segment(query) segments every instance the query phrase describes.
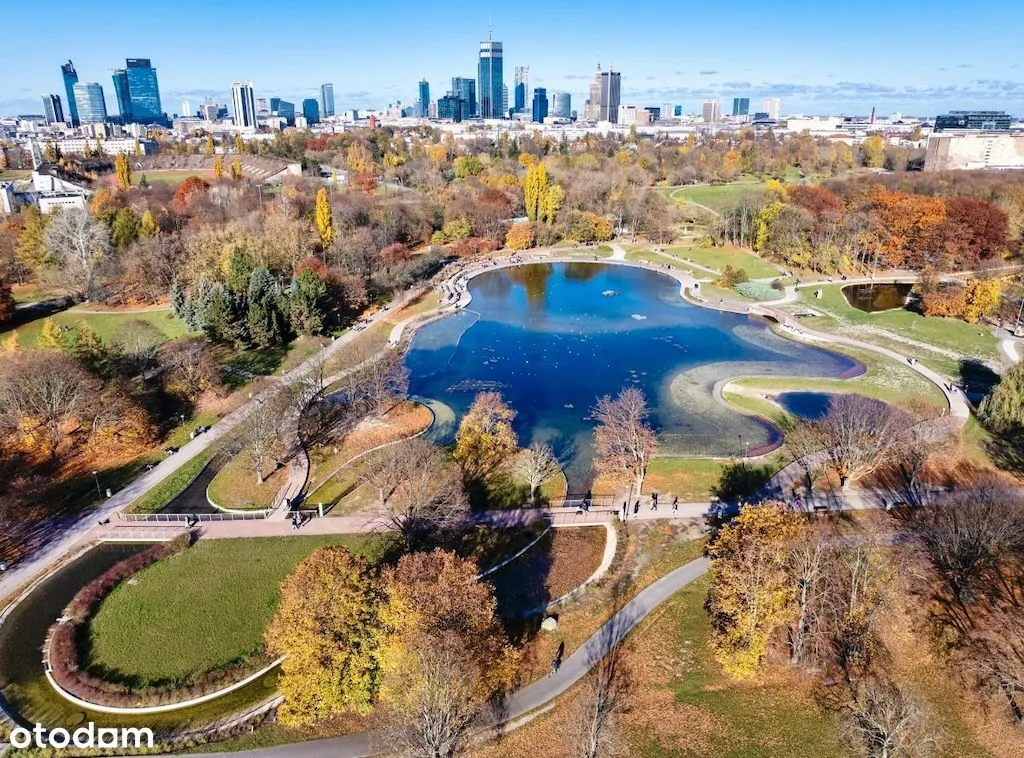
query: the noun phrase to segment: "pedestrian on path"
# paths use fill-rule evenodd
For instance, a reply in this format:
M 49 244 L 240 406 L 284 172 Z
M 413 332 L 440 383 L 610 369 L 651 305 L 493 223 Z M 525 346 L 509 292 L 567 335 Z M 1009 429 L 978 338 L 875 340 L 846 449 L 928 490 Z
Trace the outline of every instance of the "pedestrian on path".
M 634 510 L 633 508 L 634 515 L 638 515 L 640 508 L 640 501 L 641 500 L 637 499 L 634 505 Z
M 679 499 L 676 495 L 673 500 L 672 507 L 672 511 L 674 512 L 678 511 L 678 503 Z
M 628 510 L 626 501 L 623 501 L 622 506 L 622 520 L 625 522 L 627 519 L 627 514 Z
M 651 511 L 658 511 L 658 496 L 655 491 L 651 496 Z

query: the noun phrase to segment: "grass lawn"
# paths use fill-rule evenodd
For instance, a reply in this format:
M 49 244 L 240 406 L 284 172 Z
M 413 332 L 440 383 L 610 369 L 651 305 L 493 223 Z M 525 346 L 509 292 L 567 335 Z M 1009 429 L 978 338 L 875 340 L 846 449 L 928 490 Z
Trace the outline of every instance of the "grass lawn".
M 264 482 L 258 485 L 248 452 L 244 449 L 228 461 L 216 475 L 210 484 L 208 491 L 209 497 L 222 508 L 238 510 L 262 510 L 268 508 L 288 478 L 288 465 L 283 465 L 270 472 L 269 468 L 273 463 L 272 458 L 265 461 Z
M 871 314 L 859 310 L 849 305 L 838 284 L 805 287 L 800 290 L 802 303 L 825 314 L 826 318 L 805 319 L 808 326 L 825 331 L 833 331 L 873 342 L 917 358 L 923 363 L 952 377 L 957 375 L 959 359 L 974 358 L 989 361 L 998 361 L 998 342 L 986 327 L 949 318 L 925 317 L 910 310 L 900 309 Z M 930 350 L 907 340 L 935 346 L 939 350 Z M 813 292 L 819 288 L 822 292 L 822 299 L 815 298 Z M 854 327 L 872 327 L 868 331 Z M 887 338 L 886 333 L 898 336 Z
M 717 491 L 717 487 L 724 482 L 726 477 L 736 477 L 737 461 L 730 459 L 723 459 L 687 457 L 656 457 L 651 462 L 644 484 L 645 493 L 659 492 L 659 502 L 671 502 L 671 497 L 678 496 L 681 502 L 705 502 Z M 775 473 L 780 464 L 773 454 L 766 459 L 750 463 L 746 468 L 749 473 L 750 487 L 754 488 Z
M 636 249 L 627 252 L 625 258 L 627 261 L 640 262 L 647 262 L 658 265 L 666 265 L 672 268 L 681 269 L 685 268 L 685 264 L 681 261 L 655 253 L 645 249 Z M 698 278 L 703 272 L 697 271 Z
M 780 270 L 763 259 L 758 257 L 747 251 L 738 248 L 726 247 L 713 248 L 693 247 L 668 247 L 666 251 L 680 258 L 689 259 L 699 265 L 721 272 L 726 265 L 744 269 L 751 279 L 779 278 L 781 274 Z
M 12 169 L 9 168 L 0 170 L 0 181 L 15 181 L 29 178 L 33 172 L 29 169 Z
M 391 324 L 396 324 L 407 318 L 435 310 L 439 307 L 440 303 L 439 293 L 432 289 L 428 289 L 418 295 L 398 311 L 393 311 L 385 320 Z
M 364 360 L 367 356 L 377 352 L 385 346 L 393 326 L 385 320 L 377 322 L 354 338 L 352 342 L 336 353 L 327 363 L 325 367 L 325 374 L 329 376 L 354 367 Z
M 41 291 L 36 283 L 28 283 L 24 284 L 11 284 L 12 295 L 16 304 L 27 303 L 33 303 L 48 299 L 50 296 L 48 293 Z
M 162 682 L 175 682 L 240 661 L 261 651 L 263 635 L 276 611 L 281 581 L 314 550 L 325 545 L 343 545 L 376 558 L 383 546 L 381 537 L 340 535 L 320 537 L 278 537 L 271 539 L 202 540 L 182 554 L 161 561 L 139 573 L 134 584 L 122 583 L 102 604 L 90 626 L 88 665 L 110 672 L 117 672 L 144 685 Z
M 134 185 L 138 186 L 143 176 L 145 176 L 149 184 L 157 183 L 178 184 L 191 177 L 197 177 L 210 182 L 214 182 L 214 175 L 212 170 L 132 170 L 132 181 Z
M 159 511 L 187 487 L 198 474 L 202 471 L 212 458 L 212 453 L 208 449 L 188 461 L 170 476 L 134 501 L 127 510 L 134 513 L 155 513 Z
M 94 314 L 80 313 L 70 309 L 51 317 L 64 328 L 73 329 L 84 323 L 94 330 L 103 342 L 108 346 L 117 339 L 120 332 L 128 322 L 139 320 L 152 324 L 163 334 L 167 341 L 186 335 L 185 324 L 170 311 L 154 311 L 134 313 L 114 313 Z M 19 345 L 23 347 L 31 347 L 35 345 L 41 331 L 43 319 L 38 319 L 15 329 L 19 336 Z
M 716 185 L 697 185 L 666 189 L 666 195 L 671 200 L 682 203 L 688 202 L 708 207 L 717 212 L 725 210 L 735 205 L 743 196 L 766 189 L 768 183 L 755 180 L 749 180 Z

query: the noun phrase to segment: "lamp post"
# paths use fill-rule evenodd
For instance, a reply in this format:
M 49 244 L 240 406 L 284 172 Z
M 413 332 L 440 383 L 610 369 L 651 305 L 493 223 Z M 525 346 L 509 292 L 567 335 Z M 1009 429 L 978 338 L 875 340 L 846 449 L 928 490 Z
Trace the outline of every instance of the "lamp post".
M 91 472 L 94 477 L 96 487 L 98 496 L 102 498 L 102 494 L 99 483 L 98 478 L 98 471 L 94 470 Z

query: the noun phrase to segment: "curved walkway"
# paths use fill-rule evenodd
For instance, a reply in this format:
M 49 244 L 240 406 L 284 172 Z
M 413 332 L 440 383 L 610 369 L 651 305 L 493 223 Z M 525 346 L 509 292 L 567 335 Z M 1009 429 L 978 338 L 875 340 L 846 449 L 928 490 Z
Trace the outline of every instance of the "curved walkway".
M 579 648 L 564 660 L 558 671 L 534 682 L 511 694 L 499 705 L 498 715 L 482 725 L 484 729 L 494 728 L 538 709 L 565 692 L 581 679 L 635 628 L 643 619 L 680 589 L 703 576 L 708 571 L 708 558 L 699 558 L 676 569 L 641 591 L 609 619 Z M 231 754 L 249 756 L 253 758 L 321 758 L 328 755 L 337 758 L 364 758 L 381 754 L 389 750 L 385 734 L 361 733 L 338 737 L 230 753 L 215 753 L 195 754 L 209 758 Z

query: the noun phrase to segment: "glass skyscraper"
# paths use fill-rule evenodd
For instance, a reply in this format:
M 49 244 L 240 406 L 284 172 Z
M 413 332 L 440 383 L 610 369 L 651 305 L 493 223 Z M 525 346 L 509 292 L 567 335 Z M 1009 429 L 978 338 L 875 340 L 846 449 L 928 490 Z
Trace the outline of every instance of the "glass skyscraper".
M 534 94 L 532 106 L 532 120 L 541 124 L 548 115 L 548 99 L 546 95 L 546 88 L 539 87 L 534 89 Z
M 307 126 L 319 123 L 320 119 L 319 101 L 315 98 L 305 98 L 302 103 L 302 113 L 307 122 Z
M 478 71 L 479 109 L 479 115 L 483 118 L 504 118 L 507 114 L 503 113 L 503 43 L 489 40 L 480 43 Z
M 320 110 L 323 117 L 330 117 L 335 115 L 335 107 L 333 87 L 333 83 L 323 83 L 320 89 Z
M 81 124 L 105 123 L 107 116 L 104 95 L 101 84 L 95 83 L 75 83 L 73 88 L 78 115 Z
M 78 126 L 80 123 L 79 114 L 74 89 L 74 85 L 78 83 L 78 76 L 70 60 L 65 64 L 61 65 L 62 74 L 68 106 L 68 115 L 72 126 Z
M 232 100 L 234 125 L 245 128 L 256 128 L 256 112 L 253 86 L 250 81 L 235 82 L 232 88 Z
M 453 96 L 463 101 L 462 118 L 469 118 L 476 117 L 479 113 L 477 104 L 476 93 L 476 81 L 472 79 L 463 77 L 453 77 L 451 91 Z
M 736 117 L 741 116 L 745 116 L 749 114 L 749 98 L 733 98 L 732 116 Z
M 127 124 L 132 122 L 132 116 L 131 99 L 127 73 L 125 69 L 115 69 L 112 76 L 117 104 L 118 109 L 122 123 Z
M 419 111 L 416 115 L 423 119 L 429 115 L 430 99 L 429 83 L 425 80 L 421 80 L 418 85 L 419 103 Z
M 126 62 L 126 74 L 130 99 L 130 106 L 129 111 L 133 122 L 145 124 L 165 123 L 159 91 L 156 69 L 152 67 L 150 59 L 136 59 L 128 58 Z
M 45 118 L 48 124 L 63 123 L 65 120 L 60 96 L 55 94 L 42 95 Z

